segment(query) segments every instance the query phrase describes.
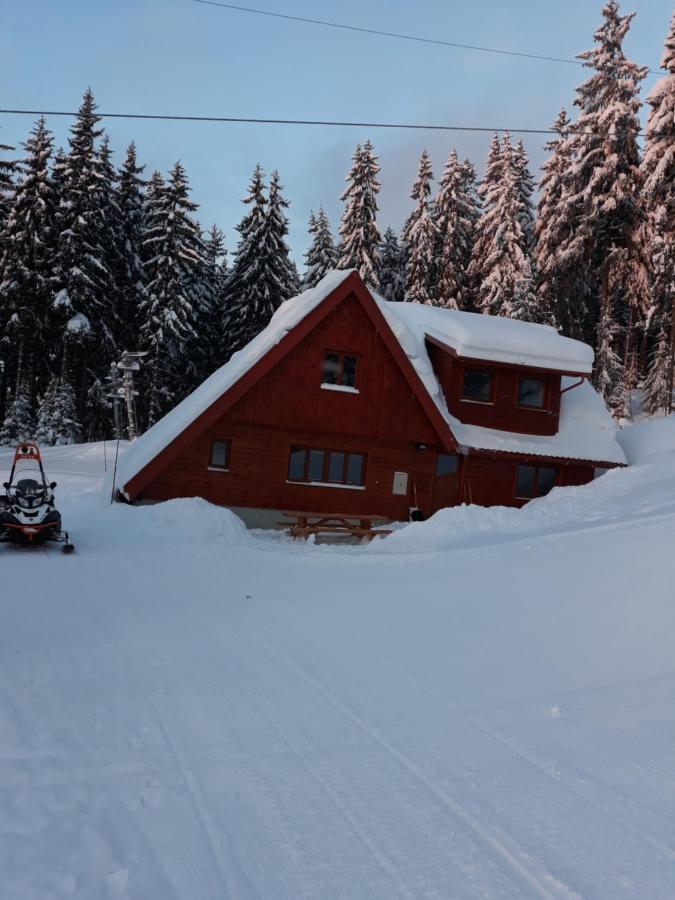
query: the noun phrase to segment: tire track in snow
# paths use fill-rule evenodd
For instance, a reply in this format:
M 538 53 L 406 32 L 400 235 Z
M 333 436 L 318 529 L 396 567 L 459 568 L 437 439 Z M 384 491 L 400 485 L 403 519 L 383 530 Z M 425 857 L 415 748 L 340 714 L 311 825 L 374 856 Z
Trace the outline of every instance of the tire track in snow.
M 386 660 L 378 658 L 379 663 L 394 671 L 402 672 L 412 681 L 437 697 L 446 709 L 456 717 L 509 751 L 544 775 L 602 812 L 610 811 L 616 815 L 621 813 L 621 808 L 616 809 L 615 804 L 604 805 L 599 801 L 577 781 L 573 781 L 571 776 L 563 773 L 563 765 L 557 760 L 544 761 L 536 754 L 519 746 L 512 740 L 500 734 L 472 715 L 463 711 L 448 695 L 404 666 L 397 666 Z M 675 861 L 675 850 L 661 841 L 646 834 L 639 828 L 626 821 L 615 818 L 615 822 L 626 831 L 639 839 L 671 861 Z M 607 789 L 594 779 L 593 784 L 602 791 Z M 650 815 L 656 815 L 650 810 Z
M 186 788 L 194 813 L 203 833 L 224 892 L 219 895 L 219 900 L 226 900 L 242 896 L 239 883 L 244 876 L 241 872 L 237 878 L 219 845 L 216 828 L 204 804 L 199 784 L 193 773 L 185 766 L 175 743 L 170 736 L 164 720 L 154 699 L 150 696 L 149 701 L 156 717 L 160 733 L 176 764 L 177 769 Z M 246 896 L 251 898 L 259 895 L 250 882 L 246 879 Z
M 522 883 L 533 889 L 542 900 L 555 900 L 561 898 L 568 900 L 581 900 L 581 896 L 539 866 L 536 872 L 526 853 L 513 846 L 513 841 L 497 837 L 448 792 L 438 787 L 428 775 L 406 754 L 391 743 L 374 727 L 370 725 L 320 681 L 295 660 L 281 656 L 267 640 L 252 636 L 248 631 L 247 636 L 252 644 L 256 643 L 288 668 L 292 669 L 304 682 L 357 727 L 360 731 L 373 741 L 421 784 L 438 802 L 449 810 L 486 845 L 509 866 Z

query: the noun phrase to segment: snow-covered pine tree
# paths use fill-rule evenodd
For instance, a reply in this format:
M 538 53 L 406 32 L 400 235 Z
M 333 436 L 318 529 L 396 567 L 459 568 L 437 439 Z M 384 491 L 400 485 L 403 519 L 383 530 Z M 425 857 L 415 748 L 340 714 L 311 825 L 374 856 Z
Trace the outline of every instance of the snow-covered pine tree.
M 128 146 L 125 159 L 118 173 L 118 183 L 117 196 L 121 219 L 122 243 L 122 268 L 118 275 L 118 285 L 120 293 L 120 307 L 119 311 L 121 327 L 119 339 L 123 349 L 136 349 L 140 324 L 140 305 L 142 301 L 145 275 L 143 263 L 142 245 L 144 234 L 144 191 L 145 183 L 141 177 L 145 167 L 138 164 L 135 144 L 133 140 Z
M 549 155 L 543 166 L 537 219 L 535 227 L 535 258 L 537 266 L 538 290 L 544 305 L 554 311 L 555 317 L 563 334 L 583 340 L 588 312 L 588 285 L 579 272 L 576 255 L 570 256 L 567 250 L 575 233 L 575 221 L 569 195 L 572 163 L 572 144 L 569 137 L 570 123 L 566 110 L 562 108 L 551 128 L 558 135 L 544 146 Z
M 416 205 L 406 221 L 403 232 L 406 249 L 406 300 L 428 305 L 438 305 L 438 299 L 434 293 L 433 284 L 438 236 L 438 231 L 430 201 L 433 174 L 430 160 L 426 148 L 422 153 L 419 164 L 417 177 L 412 187 L 410 197 L 416 201 Z
M 533 200 L 535 189 L 535 181 L 529 167 L 529 157 L 522 140 L 519 141 L 513 151 L 512 159 L 519 205 L 519 219 L 523 235 L 525 249 L 530 253 L 534 244 L 534 234 L 535 216 Z
M 9 215 L 13 194 L 13 180 L 16 169 L 16 162 L 12 159 L 8 159 L 0 158 L 0 255 L 2 254 L 2 250 L 4 231 L 6 221 Z M 13 147 L 0 143 L 0 153 L 3 154 L 11 153 L 14 149 Z
M 115 315 L 110 302 L 115 295 L 113 276 L 107 263 L 109 250 L 102 244 L 105 234 L 105 194 L 100 181 L 100 166 L 96 150 L 96 140 L 102 133 L 92 92 L 87 89 L 69 137 L 70 150 L 63 170 L 58 176 L 61 197 L 57 222 L 60 233 L 56 261 L 57 289 L 52 305 L 52 317 L 57 323 L 64 369 L 72 380 L 77 397 L 78 415 L 87 433 L 87 423 L 85 418 L 89 371 L 106 370 L 115 350 L 114 334 L 111 325 Z
M 26 155 L 17 167 L 20 172 L 5 229 L 5 251 L 0 260 L 0 333 L 7 376 L 5 383 L 11 393 L 15 393 L 17 382 L 25 385 L 30 400 L 43 390 L 49 378 L 51 350 L 45 332 L 45 320 L 53 286 L 53 257 L 56 241 L 55 221 L 57 200 L 49 170 L 53 138 L 42 117 L 34 127 L 24 145 Z
M 112 162 L 112 153 L 108 135 L 104 133 L 96 155 L 96 168 L 98 179 L 100 219 L 99 243 L 104 252 L 103 262 L 111 275 L 111 294 L 107 297 L 105 330 L 111 334 L 116 347 L 120 347 L 124 342 L 126 331 L 122 317 L 124 312 L 121 286 L 123 273 L 126 267 L 124 226 L 118 192 L 117 173 Z M 100 381 L 104 373 L 102 367 L 96 366 L 93 379 Z
M 82 439 L 82 431 L 76 417 L 76 403 L 75 394 L 69 382 L 58 377 L 54 377 L 48 385 L 40 401 L 35 432 L 36 442 L 49 446 L 75 444 Z
M 207 233 L 204 243 L 205 265 L 205 282 L 211 309 L 211 317 L 209 325 L 209 340 L 211 348 L 211 368 L 214 370 L 225 363 L 228 357 L 224 328 L 227 319 L 226 298 L 226 287 L 228 275 L 227 258 L 227 252 L 224 233 L 215 223 Z
M 476 304 L 482 313 L 509 317 L 531 322 L 551 322 L 550 312 L 542 308 L 534 289 L 531 262 L 521 224 L 522 209 L 518 189 L 516 168 L 514 164 L 510 135 L 505 133 L 499 154 L 500 168 L 498 181 L 488 183 L 483 190 L 486 207 L 485 213 L 479 224 L 480 238 L 474 246 L 472 266 L 477 276 Z M 490 179 L 494 178 L 494 169 L 489 165 Z
M 286 236 L 288 232 L 288 222 L 284 211 L 289 204 L 282 195 L 278 172 L 272 172 L 268 200 L 264 196 L 263 172 L 259 164 L 254 171 L 247 196 L 243 202 L 251 205 L 251 209 L 238 228 L 241 236 L 232 270 L 228 281 L 229 335 L 230 348 L 233 353 L 248 344 L 269 322 L 273 314 L 283 301 L 299 293 L 297 270 L 290 259 Z
M 14 398 L 8 407 L 0 432 L 0 445 L 15 445 L 23 441 L 31 440 L 34 436 L 35 430 L 35 416 L 27 387 L 22 382 L 17 387 Z
M 629 357 L 636 324 L 647 312 L 645 268 L 643 214 L 640 201 L 641 173 L 637 138 L 640 128 L 638 114 L 640 106 L 639 87 L 648 70 L 626 59 L 623 44 L 634 14 L 620 16 L 618 0 L 608 0 L 602 11 L 603 21 L 594 34 L 596 47 L 577 56 L 595 73 L 577 89 L 575 104 L 580 110 L 571 135 L 573 160 L 567 201 L 572 208 L 562 214 L 573 223 L 573 231 L 559 251 L 577 270 L 590 287 L 585 337 L 608 345 L 610 333 L 613 352 L 625 361 Z M 604 397 L 613 409 L 617 408 L 616 391 Z M 602 385 L 614 383 L 603 377 Z M 612 296 L 604 295 L 607 289 L 612 289 Z M 625 336 L 621 347 L 620 335 Z
M 480 305 L 478 296 L 483 276 L 483 266 L 489 252 L 497 225 L 495 210 L 502 180 L 502 156 L 499 136 L 496 132 L 491 139 L 484 175 L 478 186 L 477 191 L 481 207 L 481 214 L 476 223 L 471 258 L 468 271 L 468 278 L 471 294 L 477 309 Z
M 381 240 L 376 221 L 378 212 L 377 195 L 380 190 L 380 182 L 377 178 L 380 168 L 373 146 L 369 140 L 363 146 L 357 145 L 352 160 L 352 165 L 346 179 L 348 186 L 340 197 L 345 204 L 340 229 L 340 238 L 338 267 L 342 269 L 356 269 L 366 284 L 378 290 L 379 247 Z
M 311 237 L 311 244 L 305 256 L 306 264 L 306 270 L 303 281 L 303 289 L 313 288 L 328 272 L 337 267 L 337 254 L 327 216 L 321 204 L 318 215 L 311 212 L 308 231 Z
M 471 174 L 464 163 L 460 163 L 454 148 L 449 156 L 440 179 L 434 207 L 437 227 L 436 280 L 434 291 L 438 305 L 458 309 L 466 309 L 469 305 L 469 290 L 467 269 L 470 258 L 475 223 L 474 212 L 474 198 L 469 194 Z
M 189 187 L 183 165 L 178 161 L 171 170 L 168 181 L 161 188 L 156 179 L 148 204 L 144 247 L 148 257 L 146 268 L 147 283 L 141 308 L 142 325 L 141 334 L 143 348 L 149 352 L 143 369 L 145 386 L 144 401 L 147 407 L 147 421 L 150 426 L 183 398 L 193 384 L 196 370 L 195 362 L 187 355 L 195 339 L 195 306 L 201 301 L 196 292 L 195 277 L 203 271 L 203 252 L 199 225 L 190 217 L 197 207 L 189 198 Z
M 396 232 L 389 226 L 385 231 L 380 248 L 379 274 L 380 294 L 386 299 L 391 301 L 400 302 L 405 299 L 405 259 Z
M 619 344 L 620 330 L 612 315 L 611 308 L 607 302 L 607 309 L 601 311 L 598 323 L 597 346 L 595 360 L 593 380 L 596 388 L 603 397 L 609 411 L 616 419 L 626 415 L 628 397 L 624 380 L 624 363 L 620 354 L 616 348 Z
M 649 374 L 644 386 L 645 404 L 651 413 L 660 409 L 669 413 L 672 408 L 673 376 L 673 341 L 675 337 L 675 13 L 673 13 L 661 63 L 667 74 L 656 82 L 646 98 L 650 108 L 646 129 L 643 164 L 645 201 L 648 233 L 651 246 L 652 288 L 652 303 L 649 319 L 650 330 L 657 336 L 650 360 Z

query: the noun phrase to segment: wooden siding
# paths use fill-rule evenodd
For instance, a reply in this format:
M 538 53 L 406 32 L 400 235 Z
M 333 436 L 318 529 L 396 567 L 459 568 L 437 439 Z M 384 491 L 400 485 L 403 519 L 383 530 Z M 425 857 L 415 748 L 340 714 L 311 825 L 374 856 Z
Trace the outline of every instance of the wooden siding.
M 557 433 L 559 425 L 561 378 L 559 374 L 553 373 L 539 374 L 523 368 L 492 364 L 483 361 L 459 359 L 427 340 L 427 351 L 445 395 L 449 411 L 464 423 L 524 434 L 553 435 Z M 464 366 L 492 371 L 494 381 L 494 403 L 488 404 L 466 401 L 461 399 Z M 521 408 L 517 406 L 517 396 L 519 377 L 532 375 L 549 379 L 549 401 L 547 410 Z
M 594 468 L 587 464 L 563 463 L 537 457 L 506 459 L 489 456 L 470 455 L 465 461 L 462 498 L 464 502 L 487 506 L 495 505 L 514 506 L 523 506 L 527 501 L 515 499 L 516 470 L 519 463 L 535 466 L 551 466 L 558 471 L 556 484 L 566 486 L 585 484 L 593 480 Z

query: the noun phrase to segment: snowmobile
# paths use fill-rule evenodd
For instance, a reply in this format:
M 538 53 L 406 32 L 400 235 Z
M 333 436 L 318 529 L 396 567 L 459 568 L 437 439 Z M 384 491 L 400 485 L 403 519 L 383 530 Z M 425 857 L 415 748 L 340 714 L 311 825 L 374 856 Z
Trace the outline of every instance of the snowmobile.
M 55 507 L 54 491 L 57 482 L 47 482 L 38 445 L 32 443 L 22 443 L 16 448 L 8 482 L 4 482 L 5 496 L 0 495 L 0 542 L 9 542 L 25 545 L 39 545 L 47 541 L 61 542 L 63 552 L 70 554 L 74 549 L 67 532 L 62 530 L 61 515 Z

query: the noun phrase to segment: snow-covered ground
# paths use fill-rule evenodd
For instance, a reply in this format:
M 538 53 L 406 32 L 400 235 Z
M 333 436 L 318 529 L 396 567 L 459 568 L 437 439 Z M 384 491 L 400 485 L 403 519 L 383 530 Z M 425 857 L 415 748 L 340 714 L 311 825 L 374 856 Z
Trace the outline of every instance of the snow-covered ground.
M 664 419 L 627 428 L 622 442 L 634 465 L 581 488 L 560 490 L 522 510 L 451 509 L 364 548 L 295 544 L 283 537 L 247 532 L 231 514 L 200 501 L 176 501 L 154 507 L 110 506 L 101 494 L 103 461 L 101 445 L 47 450 L 48 475 L 59 482 L 60 507 L 78 550 L 74 556 L 0 546 L 0 897 L 7 900 L 134 898 L 141 900 L 260 898 L 663 898 L 675 897 L 675 426 Z M 8 454 L 1 452 L 0 472 L 7 470 Z

